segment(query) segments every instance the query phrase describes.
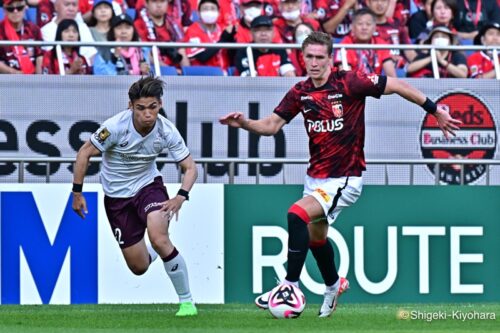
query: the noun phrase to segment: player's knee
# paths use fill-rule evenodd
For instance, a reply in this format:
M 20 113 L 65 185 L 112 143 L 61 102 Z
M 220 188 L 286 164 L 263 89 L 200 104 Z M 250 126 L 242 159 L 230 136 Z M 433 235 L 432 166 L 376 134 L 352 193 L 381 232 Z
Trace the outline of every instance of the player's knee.
M 309 224 L 310 222 L 310 218 L 307 213 L 305 209 L 300 206 L 296 204 L 293 204 L 288 211 L 288 224 Z
M 173 246 L 171 242 L 168 237 L 169 236 L 163 235 L 157 235 L 153 236 L 150 236 L 151 245 L 152 245 L 156 252 L 161 254 L 164 253 L 171 251 L 173 248 Z
M 146 264 L 142 263 L 141 264 L 133 263 L 132 264 L 128 264 L 129 269 L 136 275 L 142 275 L 148 270 L 149 264 L 150 263 Z
M 151 243 L 154 249 L 156 250 L 162 247 L 167 243 L 168 239 L 169 238 L 165 235 L 161 235 L 159 234 L 151 235 L 151 234 L 149 235 Z

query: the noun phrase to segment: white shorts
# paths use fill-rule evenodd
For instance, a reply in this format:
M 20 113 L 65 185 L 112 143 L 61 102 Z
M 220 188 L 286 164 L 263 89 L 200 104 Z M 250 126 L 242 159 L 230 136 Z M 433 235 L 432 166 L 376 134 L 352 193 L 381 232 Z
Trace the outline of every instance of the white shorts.
M 363 184 L 362 177 L 352 177 L 354 176 L 335 178 L 314 178 L 306 175 L 305 179 L 303 197 L 311 195 L 319 202 L 322 207 L 329 224 L 332 224 L 340 213 L 343 208 L 348 207 L 355 203 L 361 194 Z

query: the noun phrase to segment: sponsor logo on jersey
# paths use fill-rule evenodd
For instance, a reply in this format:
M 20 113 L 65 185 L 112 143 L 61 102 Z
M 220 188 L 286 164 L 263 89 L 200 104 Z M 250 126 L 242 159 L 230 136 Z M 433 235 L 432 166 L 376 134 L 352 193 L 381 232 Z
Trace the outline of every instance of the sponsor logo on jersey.
M 333 132 L 340 131 L 343 127 L 343 118 L 337 118 L 339 119 L 317 120 L 315 121 L 311 120 L 307 120 L 307 130 L 309 133 L 312 132 L 317 132 L 315 133 L 324 132 Z
M 119 155 L 123 162 L 133 162 L 142 161 L 147 162 L 154 161 L 156 157 L 156 155 L 140 155 L 128 154 L 120 153 Z
M 110 136 L 110 133 L 108 129 L 104 127 L 103 129 L 94 135 L 95 138 L 99 143 L 103 144 L 106 139 Z
M 343 97 L 343 95 L 339 93 L 332 95 L 329 94 L 327 98 L 330 99 L 338 99 Z
M 311 96 L 305 95 L 307 96 L 301 96 L 300 99 L 301 101 L 308 100 L 313 100 L 312 96 Z
M 437 99 L 436 103 L 447 107 L 452 117 L 462 121 L 461 129 L 456 132 L 456 136 L 445 137 L 438 126 L 434 117 L 427 114 L 424 118 L 421 128 L 420 142 L 423 158 L 450 159 L 493 159 L 496 149 L 498 140 L 496 124 L 489 107 L 478 97 L 469 92 L 461 91 L 455 91 L 444 95 Z M 460 184 L 461 165 L 449 165 L 440 165 L 439 181 L 449 184 Z M 464 164 L 464 184 L 472 183 L 482 176 L 486 171 L 487 166 L 480 164 L 470 165 Z M 427 166 L 430 172 L 434 175 L 435 165 L 431 164 Z
M 328 195 L 325 191 L 320 188 L 316 188 L 314 191 L 318 193 L 322 197 L 325 202 L 329 202 L 331 198 L 330 195 Z

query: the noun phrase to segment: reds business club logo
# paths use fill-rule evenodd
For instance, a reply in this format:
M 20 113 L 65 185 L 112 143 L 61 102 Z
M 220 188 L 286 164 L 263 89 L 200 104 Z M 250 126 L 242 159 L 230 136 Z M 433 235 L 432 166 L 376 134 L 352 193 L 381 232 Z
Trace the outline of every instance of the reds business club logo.
M 453 118 L 463 121 L 460 130 L 456 132 L 456 137 L 450 136 L 447 140 L 439 128 L 436 119 L 427 113 L 422 123 L 420 141 L 423 158 L 450 159 L 492 159 L 496 150 L 497 140 L 496 126 L 492 114 L 484 102 L 469 92 L 451 92 L 437 99 L 436 104 L 442 104 L 448 106 L 450 114 Z M 439 180 L 448 184 L 460 184 L 461 165 L 440 165 Z M 466 165 L 464 171 L 464 183 L 468 184 L 474 182 L 486 172 L 486 165 Z M 427 165 L 430 171 L 434 174 L 434 164 Z

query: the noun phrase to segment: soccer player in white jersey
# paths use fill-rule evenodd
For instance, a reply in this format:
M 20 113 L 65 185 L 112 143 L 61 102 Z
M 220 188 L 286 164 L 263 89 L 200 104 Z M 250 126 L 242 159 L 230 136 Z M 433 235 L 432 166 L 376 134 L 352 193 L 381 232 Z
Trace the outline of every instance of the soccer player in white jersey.
M 192 316 L 198 314 L 190 292 L 187 268 L 184 259 L 172 243 L 168 234 L 168 227 L 171 218 L 177 215 L 184 202 L 189 199 L 189 193 L 197 177 L 196 166 L 182 137 L 173 124 L 164 117 L 158 114 L 162 106 L 163 83 L 159 78 L 145 77 L 132 84 L 129 90 L 129 108 L 106 120 L 101 126 L 80 149 L 76 158 L 73 183 L 73 210 L 84 219 L 87 207 L 82 188 L 90 157 L 102 153 L 101 181 L 105 195 L 104 204 L 110 225 L 129 268 L 136 275 L 144 274 L 153 260 L 159 255 L 179 297 L 180 308 L 175 316 Z M 156 165 L 156 157 L 166 149 L 184 171 L 181 187 L 176 196 L 170 199 Z M 146 228 L 153 248 L 147 246 L 144 237 Z

